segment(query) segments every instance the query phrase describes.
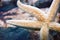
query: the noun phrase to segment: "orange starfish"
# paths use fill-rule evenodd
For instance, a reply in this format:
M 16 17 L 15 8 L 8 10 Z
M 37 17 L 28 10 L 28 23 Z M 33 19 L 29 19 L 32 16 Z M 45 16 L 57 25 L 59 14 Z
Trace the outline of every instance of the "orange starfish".
M 49 30 L 49 29 L 54 30 L 60 32 L 60 24 L 56 22 L 52 21 L 55 15 L 59 2 L 59 0 L 53 0 L 52 4 L 51 4 L 50 8 L 47 13 L 46 13 L 39 9 L 35 7 L 29 6 L 31 5 L 26 5 L 21 3 L 20 0 L 18 0 L 17 3 L 18 7 L 27 12 L 35 16 L 38 20 L 39 21 L 26 20 L 7 20 L 7 23 L 12 24 L 13 24 L 25 27 L 32 28 L 41 29 L 40 32 L 40 39 L 43 40 L 48 40 Z

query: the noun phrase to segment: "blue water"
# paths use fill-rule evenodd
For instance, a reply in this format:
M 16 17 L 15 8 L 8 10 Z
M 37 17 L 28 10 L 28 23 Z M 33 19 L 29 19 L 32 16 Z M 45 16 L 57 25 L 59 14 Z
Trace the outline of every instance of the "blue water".
M 14 27 L 5 28 L 1 28 L 0 26 L 0 40 L 30 40 L 30 36 L 29 38 L 30 34 L 29 31 L 28 31 L 25 29 L 18 27 L 12 28 Z
M 18 7 L 15 5 L 11 4 L 9 5 L 4 5 L 4 6 L 0 8 L 0 12 L 5 12 L 13 8 Z

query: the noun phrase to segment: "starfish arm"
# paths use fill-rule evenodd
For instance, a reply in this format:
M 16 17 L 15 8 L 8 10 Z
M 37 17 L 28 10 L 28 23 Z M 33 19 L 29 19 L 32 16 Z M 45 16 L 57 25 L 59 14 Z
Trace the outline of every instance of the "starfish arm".
M 37 21 L 25 20 L 7 20 L 7 23 L 20 26 L 28 28 L 32 28 L 39 29 L 41 24 L 40 23 L 42 22 Z
M 43 24 L 41 29 L 40 32 L 40 40 L 48 40 L 49 36 L 48 37 L 49 33 L 49 30 L 46 24 L 45 25 Z
M 56 31 L 60 32 L 60 24 L 55 22 L 53 22 L 49 24 L 50 29 L 56 30 Z
M 45 12 L 44 12 L 41 10 L 35 7 L 28 5 L 23 4 L 18 0 L 17 3 L 18 7 L 27 12 L 32 14 L 33 15 L 39 20 L 43 20 L 47 17 L 46 16 Z
M 59 0 L 53 0 L 53 1 L 49 10 L 47 13 L 48 15 L 48 20 L 51 21 L 53 19 L 58 8 L 59 2 Z

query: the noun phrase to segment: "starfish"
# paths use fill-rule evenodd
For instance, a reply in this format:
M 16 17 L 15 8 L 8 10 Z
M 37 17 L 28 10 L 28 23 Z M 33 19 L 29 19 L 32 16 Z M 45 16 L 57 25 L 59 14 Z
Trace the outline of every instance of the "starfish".
M 57 7 L 58 9 L 59 0 L 53 0 L 53 1 L 48 11 L 48 12 L 45 13 L 45 12 L 35 7 L 28 5 L 26 5 L 20 2 L 20 0 L 18 0 L 17 3 L 18 7 L 23 10 L 35 16 L 38 20 L 39 21 L 26 20 L 7 20 L 7 23 L 12 24 L 18 25 L 23 27 L 30 28 L 35 28 L 33 29 L 37 28 L 35 29 L 40 29 L 40 40 L 48 40 L 49 36 L 48 37 L 49 33 L 49 29 L 54 30 L 60 32 L 60 24 L 56 22 L 53 21 L 53 19 L 56 13 Z

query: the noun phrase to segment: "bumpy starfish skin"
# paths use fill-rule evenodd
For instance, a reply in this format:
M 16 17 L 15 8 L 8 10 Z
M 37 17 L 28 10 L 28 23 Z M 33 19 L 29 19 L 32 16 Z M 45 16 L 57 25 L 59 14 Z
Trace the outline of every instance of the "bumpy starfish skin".
M 57 10 L 55 10 L 59 8 L 57 7 L 59 3 L 59 0 L 53 0 L 53 1 L 49 10 L 47 13 L 48 15 L 48 20 L 51 21 L 55 15 Z
M 40 21 L 36 21 L 28 20 L 7 20 L 7 23 L 12 24 L 13 24 L 25 27 L 29 28 L 33 27 L 31 28 L 37 28 L 37 29 L 41 28 L 41 23 L 40 25 L 41 22 Z
M 19 0 L 17 3 L 18 7 L 27 12 L 32 14 L 33 15 L 39 20 L 44 20 L 47 15 L 46 14 L 45 15 L 43 11 L 35 7 L 31 7 L 33 6 L 22 4 Z
M 59 3 L 59 0 L 53 0 L 53 1 L 50 8 L 48 12 L 46 13 L 35 7 L 34 7 L 27 5 L 21 3 L 20 0 L 18 0 L 17 3 L 18 7 L 25 11 L 34 15 L 38 20 L 39 21 L 33 21 L 21 20 L 23 21 L 19 20 L 20 21 L 16 20 L 7 20 L 7 23 L 13 24 L 25 27 L 32 28 L 41 29 L 40 32 L 40 39 L 43 40 L 48 40 L 49 36 L 48 37 L 49 33 L 49 29 L 54 30 L 60 32 L 60 24 L 52 21 L 54 16 L 55 16 L 56 11 Z

